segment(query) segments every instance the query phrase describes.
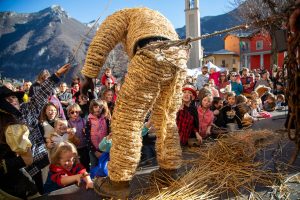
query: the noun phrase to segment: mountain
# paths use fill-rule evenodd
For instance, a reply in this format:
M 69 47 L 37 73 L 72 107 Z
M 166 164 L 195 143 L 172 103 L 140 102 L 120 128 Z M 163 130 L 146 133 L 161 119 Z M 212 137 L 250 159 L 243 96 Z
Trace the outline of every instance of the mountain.
M 203 17 L 200 19 L 201 25 L 201 34 L 214 33 L 212 32 L 223 30 L 243 23 L 243 21 L 239 18 L 238 17 L 237 9 L 235 9 L 227 13 L 216 16 L 209 16 Z M 201 42 L 205 52 L 210 52 L 222 49 L 224 49 L 224 41 L 223 39 L 225 35 L 223 33 L 222 35 L 202 40 Z M 179 35 L 181 39 L 186 38 L 185 26 L 177 29 L 176 30 Z
M 36 77 L 41 70 L 46 68 L 52 73 L 60 66 L 70 61 L 73 67 L 64 80 L 69 81 L 73 75 L 78 75 L 80 70 L 83 65 L 88 46 L 96 32 L 96 27 L 87 35 L 94 22 L 82 23 L 71 17 L 59 6 L 52 6 L 35 13 L 23 14 L 12 12 L 0 12 L 0 76 L 18 79 L 24 79 L 34 81 Z M 205 17 L 201 18 L 201 30 L 202 34 L 211 33 L 218 30 L 222 30 L 241 23 L 240 21 L 235 19 L 236 9 L 226 14 L 213 17 L 214 16 Z M 107 65 L 113 69 L 113 72 L 116 77 L 123 77 L 127 70 L 128 59 L 123 50 L 122 45 L 118 45 L 109 55 L 105 65 Z M 219 36 L 201 41 L 206 51 L 211 51 L 218 50 L 223 48 L 223 36 Z M 181 38 L 185 38 L 185 27 L 176 29 Z M 75 51 L 77 52 L 73 60 L 72 58 Z
M 78 46 L 82 38 L 84 38 L 83 43 L 74 60 L 75 66 L 68 75 L 67 79 L 77 72 L 84 59 L 87 48 L 95 32 L 95 31 L 89 36 L 85 36 L 89 29 L 89 28 L 80 22 L 72 18 L 59 6 L 53 6 L 37 12 L 29 14 L 18 14 L 14 12 L 0 12 L 0 70 L 3 76 L 15 78 L 22 78 L 30 80 L 34 80 L 38 73 L 44 68 L 49 69 L 50 72 L 54 72 L 58 67 L 69 61 L 73 54 L 74 49 Z

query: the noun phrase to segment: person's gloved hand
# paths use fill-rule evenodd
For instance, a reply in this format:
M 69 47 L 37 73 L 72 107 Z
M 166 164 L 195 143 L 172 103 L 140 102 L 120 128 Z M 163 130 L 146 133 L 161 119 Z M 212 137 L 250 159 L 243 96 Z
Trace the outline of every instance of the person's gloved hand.
M 83 81 L 81 85 L 81 95 L 86 96 L 88 96 L 88 91 L 90 88 L 93 93 L 94 89 L 94 85 L 92 80 L 93 79 L 85 76 Z
M 64 65 L 58 69 L 55 73 L 55 74 L 57 77 L 61 77 L 63 75 L 70 69 L 71 65 L 72 64 L 68 63 Z

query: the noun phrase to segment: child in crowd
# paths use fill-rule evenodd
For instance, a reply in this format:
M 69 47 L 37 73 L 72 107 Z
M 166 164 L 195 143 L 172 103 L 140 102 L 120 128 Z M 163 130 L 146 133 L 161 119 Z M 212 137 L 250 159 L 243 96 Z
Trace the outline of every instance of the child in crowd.
M 274 95 L 283 94 L 285 93 L 284 88 L 284 87 L 283 83 L 277 82 L 275 86 L 274 91 L 273 90 Z
M 202 139 L 198 132 L 199 128 L 199 122 L 197 109 L 193 103 L 192 104 L 193 99 L 195 99 L 197 94 L 195 88 L 191 85 L 184 85 L 182 89 L 183 93 L 182 100 L 182 104 L 177 114 L 176 122 L 178 129 L 180 140 L 181 145 L 187 145 L 190 137 L 196 137 L 199 143 L 201 143 Z
M 63 119 L 57 119 L 54 124 L 54 131 L 48 135 L 45 135 L 46 140 L 46 144 L 47 148 L 51 149 L 55 147 L 58 143 L 63 142 L 65 142 L 69 140 L 73 142 L 74 143 L 78 143 L 78 139 L 75 135 L 76 130 L 74 129 L 76 128 L 68 128 L 68 121 Z
M 219 114 L 220 109 L 223 107 L 223 99 L 220 97 L 213 97 L 213 99 L 211 108 L 212 112 L 213 110 L 214 116 L 220 115 Z
M 226 106 L 228 103 L 227 98 L 228 100 L 228 95 L 232 92 L 229 91 L 227 91 L 223 93 L 223 106 Z
M 263 109 L 266 111 L 270 112 L 275 110 L 276 106 L 275 98 L 273 94 L 271 93 L 269 93 L 266 97 L 266 99 L 263 105 Z
M 75 103 L 67 107 L 67 113 L 69 118 L 68 122 L 68 126 L 76 129 L 75 135 L 79 140 L 78 144 L 76 144 L 76 146 L 80 159 L 80 161 L 87 170 L 88 172 L 89 170 L 89 162 L 90 162 L 89 158 L 89 154 L 87 142 L 85 136 L 85 125 L 86 123 L 84 119 L 80 117 L 81 109 L 79 105 Z
M 150 159 L 156 157 L 155 144 L 156 139 L 155 130 L 152 123 L 150 115 L 152 114 L 150 113 L 148 113 L 148 114 L 146 117 L 144 126 L 142 130 L 142 135 L 143 139 L 142 143 L 143 143 L 142 149 L 141 164 L 156 164 L 156 160 L 152 160 Z
M 121 90 L 121 83 L 119 82 L 117 83 L 115 83 L 113 89 L 114 94 L 113 97 L 113 102 L 116 102 L 117 98 L 118 95 L 120 90 Z
M 114 90 L 112 89 L 106 89 L 103 94 L 102 99 L 103 101 L 104 99 L 107 103 L 107 105 L 109 109 L 111 114 L 113 113 L 114 105 L 115 107 L 114 96 Z
M 109 134 L 103 138 L 99 145 L 99 149 L 102 153 L 98 160 L 98 165 L 95 167 L 91 169 L 91 177 L 106 177 L 108 174 L 107 164 L 109 160 L 109 154 L 112 144 L 112 133 Z M 147 161 L 151 158 L 156 156 L 155 149 L 155 140 L 156 136 L 153 132 L 154 130 L 152 126 L 151 120 L 146 119 L 146 123 L 145 123 L 141 133 L 143 138 L 143 142 L 142 155 L 141 164 L 143 160 Z M 154 138 L 154 143 L 152 140 L 152 145 L 146 144 L 145 146 L 144 142 L 144 138 L 148 136 L 149 135 L 151 135 L 152 139 Z
M 112 80 L 112 84 L 116 83 L 115 82 L 115 78 L 112 74 L 112 70 L 110 68 L 106 68 L 105 71 L 105 72 L 102 77 L 101 80 L 102 85 L 106 85 L 105 84 L 106 79 L 110 78 Z
M 228 127 L 226 127 L 228 123 L 236 123 L 238 124 L 238 128 L 242 128 L 242 124 L 241 119 L 242 121 L 242 117 L 240 114 L 239 110 L 236 105 L 236 97 L 234 92 L 230 92 L 226 95 L 228 95 L 227 100 L 227 105 L 223 107 L 220 111 L 220 113 L 215 122 L 216 125 L 220 127 L 226 128 Z
M 286 106 L 287 105 L 285 101 L 285 96 L 282 94 L 278 94 L 276 97 L 276 109 L 283 109 L 285 105 Z
M 215 83 L 213 79 L 211 79 L 208 81 L 209 87 L 208 88 L 211 92 L 212 93 L 212 97 L 219 97 L 220 95 L 219 96 L 219 91 L 215 88 L 215 86 L 216 88 Z
M 86 182 L 86 189 L 93 188 L 93 183 L 89 175 L 84 167 L 79 163 L 78 158 L 78 154 L 76 149 L 74 145 L 68 142 L 61 142 L 53 149 L 50 160 L 52 161 L 49 167 L 49 173 L 46 182 L 44 186 L 45 192 L 48 193 L 75 183 L 79 185 L 82 179 Z
M 238 105 L 242 103 L 247 103 L 248 101 L 247 97 L 241 94 L 237 96 L 236 97 L 236 104 Z
M 201 106 L 198 107 L 199 128 L 199 132 L 200 136 L 204 139 L 210 136 L 211 132 L 211 126 L 213 122 L 214 118 L 214 114 L 213 113 L 210 109 L 210 105 L 211 107 L 213 97 L 209 94 L 208 94 L 202 98 Z
M 254 98 L 251 102 L 251 114 L 250 114 L 254 121 L 255 121 L 259 120 L 257 119 L 260 118 L 262 117 L 258 111 L 259 107 L 258 105 L 258 101 L 255 99 Z
M 269 118 L 273 116 L 268 112 L 264 111 L 260 111 L 259 107 L 258 106 L 258 101 L 256 100 L 252 100 L 251 103 L 251 110 L 250 114 L 253 120 L 256 121 L 260 119 L 261 118 Z
M 251 94 L 251 99 L 256 101 L 257 103 L 258 109 L 257 107 L 258 111 L 262 111 L 261 110 L 263 107 L 262 101 L 260 97 L 259 99 L 259 95 L 258 92 L 254 91 L 252 91 Z
M 97 165 L 98 160 L 102 153 L 98 150 L 98 146 L 102 139 L 110 133 L 110 124 L 111 116 L 106 102 L 102 100 L 92 100 L 89 109 L 90 113 L 88 117 L 86 132 L 87 141 L 89 145 L 91 168 Z

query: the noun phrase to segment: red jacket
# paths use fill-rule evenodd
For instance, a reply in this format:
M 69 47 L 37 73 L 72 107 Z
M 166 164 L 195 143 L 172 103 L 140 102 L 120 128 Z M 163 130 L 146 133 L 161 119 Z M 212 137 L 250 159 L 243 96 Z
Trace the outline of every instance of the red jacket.
M 246 77 L 241 77 L 240 79 L 243 86 L 243 93 L 245 93 L 249 94 L 253 91 L 254 87 L 254 81 L 252 77 L 248 76 Z M 247 86 L 249 83 L 250 87 L 248 88 L 246 88 L 246 84 Z
M 108 77 L 105 75 L 107 74 L 103 74 L 102 79 L 101 77 L 101 81 L 102 85 L 105 85 L 105 82 L 107 78 L 110 78 L 112 79 L 114 85 L 115 83 L 115 77 L 114 76 Z

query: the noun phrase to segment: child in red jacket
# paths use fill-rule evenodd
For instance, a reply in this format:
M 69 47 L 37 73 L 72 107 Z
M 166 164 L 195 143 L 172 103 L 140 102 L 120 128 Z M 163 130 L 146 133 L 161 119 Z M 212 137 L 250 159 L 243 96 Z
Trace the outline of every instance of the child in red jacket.
M 78 154 L 75 146 L 68 142 L 61 142 L 52 150 L 50 154 L 51 162 L 49 169 L 49 173 L 46 182 L 44 186 L 45 192 L 48 193 L 75 183 L 80 184 L 82 179 L 86 182 L 86 189 L 93 188 L 93 183 L 89 175 L 86 170 L 79 162 L 78 158 Z
M 112 74 L 112 70 L 110 68 L 107 68 L 106 67 L 105 72 L 102 77 L 101 80 L 102 85 L 106 85 L 105 84 L 106 79 L 110 78 L 113 82 L 112 84 L 115 84 L 115 78 Z

